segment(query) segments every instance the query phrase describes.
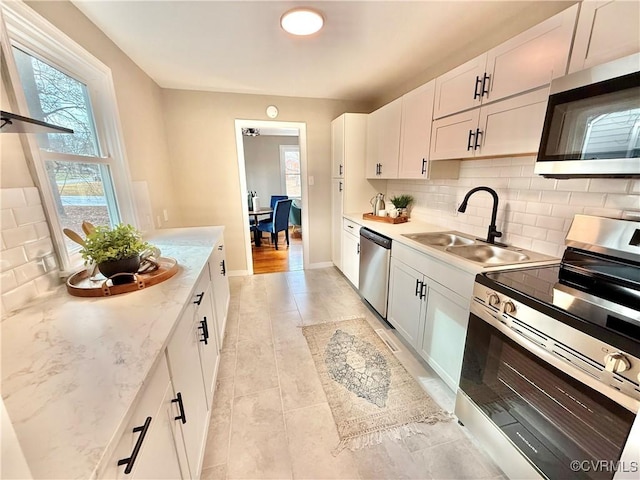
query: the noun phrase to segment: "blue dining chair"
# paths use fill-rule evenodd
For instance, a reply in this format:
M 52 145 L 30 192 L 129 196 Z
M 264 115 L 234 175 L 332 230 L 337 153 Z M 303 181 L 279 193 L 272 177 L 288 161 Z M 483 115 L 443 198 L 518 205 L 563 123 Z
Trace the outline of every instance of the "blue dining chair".
M 289 246 L 289 233 L 288 229 L 289 223 L 289 216 L 292 202 L 289 198 L 288 200 L 280 200 L 276 202 L 273 216 L 274 220 L 271 222 L 259 223 L 257 226 L 258 230 L 262 232 L 267 232 L 271 234 L 272 241 L 275 243 L 276 250 L 278 250 L 278 233 L 284 230 L 287 244 Z
M 275 206 L 278 201 L 283 200 L 287 200 L 289 196 L 285 195 L 272 195 L 270 201 L 270 208 L 275 211 Z M 271 214 L 268 218 L 260 220 L 259 219 L 259 223 L 269 223 L 273 222 L 273 214 Z

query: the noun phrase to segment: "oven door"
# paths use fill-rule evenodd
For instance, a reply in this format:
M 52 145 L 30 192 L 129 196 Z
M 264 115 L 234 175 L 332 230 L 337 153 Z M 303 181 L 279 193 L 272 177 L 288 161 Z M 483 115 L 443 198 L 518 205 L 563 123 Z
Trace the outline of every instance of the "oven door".
M 619 461 L 636 414 L 538 357 L 490 324 L 472 313 L 470 317 L 459 389 L 468 396 L 472 403 L 488 417 L 544 477 L 551 479 L 568 478 L 611 479 L 614 474 L 611 468 L 580 468 L 576 471 L 575 465 L 585 466 L 594 464 L 577 462 Z

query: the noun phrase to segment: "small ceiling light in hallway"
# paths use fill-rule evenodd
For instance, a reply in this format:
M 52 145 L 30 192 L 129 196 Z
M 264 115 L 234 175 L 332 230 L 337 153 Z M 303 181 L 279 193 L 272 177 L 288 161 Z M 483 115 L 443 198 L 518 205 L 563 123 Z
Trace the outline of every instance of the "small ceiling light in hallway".
M 319 31 L 323 26 L 324 22 L 324 18 L 319 12 L 309 8 L 303 7 L 305 8 L 295 8 L 285 13 L 281 18 L 280 22 L 283 29 L 289 33 L 302 36 L 306 35 L 310 35 Z

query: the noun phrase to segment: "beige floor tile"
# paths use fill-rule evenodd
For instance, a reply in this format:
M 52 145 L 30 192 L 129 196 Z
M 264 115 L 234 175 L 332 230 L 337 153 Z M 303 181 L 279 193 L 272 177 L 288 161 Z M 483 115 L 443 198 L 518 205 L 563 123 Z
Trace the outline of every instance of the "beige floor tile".
M 255 341 L 271 343 L 272 340 L 271 325 L 269 318 L 269 314 L 266 310 L 265 312 L 255 312 L 244 314 L 240 313 L 239 323 L 238 342 L 249 341 Z
M 346 450 L 334 457 L 331 452 L 339 444 L 339 438 L 328 403 L 318 405 L 286 412 L 285 418 L 294 479 L 355 479 L 359 477 L 356 461 L 350 451 Z
M 224 379 L 217 379 L 217 383 L 213 401 L 210 424 L 214 424 L 219 423 L 231 421 L 231 415 L 234 392 L 234 385 L 235 377 L 232 376 Z
M 203 469 L 214 466 L 226 464 L 228 456 L 229 447 L 230 421 L 213 424 L 209 426 L 203 461 Z
M 307 346 L 299 347 L 291 347 L 276 351 L 276 357 L 284 411 L 287 411 L 326 402 L 326 396 L 323 389 L 311 354 Z
M 359 473 L 362 479 L 424 479 L 431 478 L 414 459 L 402 441 L 386 439 L 381 444 L 367 447 L 352 453 L 356 460 Z
M 292 470 L 285 428 L 279 389 L 273 389 L 255 394 L 239 397 L 234 400 L 229 459 L 227 466 L 227 479 L 292 479 Z
M 245 395 L 263 390 L 272 389 L 278 387 L 278 376 L 274 352 L 274 348 L 272 344 L 259 341 L 238 342 L 236 373 L 234 391 L 234 397 Z
M 227 321 L 224 334 L 223 341 L 222 349 L 234 348 L 238 340 L 239 322 L 239 313 L 238 309 L 232 310 L 231 308 L 227 316 Z
M 462 427 L 454 420 L 447 422 L 441 422 L 431 425 L 423 425 L 421 429 L 423 433 L 410 436 L 403 440 L 410 452 L 413 452 L 445 443 L 466 438 Z
M 495 473 L 488 470 L 484 464 L 474 454 L 475 447 L 466 438 L 442 444 L 429 448 L 417 451 L 413 455 L 415 461 L 419 464 L 422 471 L 428 474 L 430 478 L 459 480 L 468 479 L 486 479 L 494 477 Z
M 299 347 L 305 347 L 307 344 L 302 332 L 302 319 L 297 310 L 292 312 L 284 312 L 271 315 L 271 322 L 274 346 L 276 350 L 284 348 Z
M 202 480 L 226 480 L 226 465 L 219 465 L 203 469 L 200 478 Z
M 220 357 L 220 361 L 218 369 L 217 380 L 220 380 L 235 376 L 236 360 L 236 350 L 235 346 L 228 345 L 230 346 L 225 346 L 225 350 L 222 351 Z

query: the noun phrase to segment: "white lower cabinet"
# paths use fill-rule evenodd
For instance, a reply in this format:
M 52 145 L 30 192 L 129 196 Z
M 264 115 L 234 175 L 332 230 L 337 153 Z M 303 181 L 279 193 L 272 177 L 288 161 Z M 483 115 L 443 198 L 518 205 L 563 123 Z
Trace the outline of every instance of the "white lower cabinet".
M 475 275 L 457 269 L 410 248 L 394 242 L 392 252 L 389 296 L 389 307 L 388 320 L 409 344 L 441 377 L 452 390 L 456 391 L 459 381 L 469 314 L 469 304 Z
M 195 305 L 189 305 L 184 311 L 166 351 L 174 392 L 179 401 L 180 413 L 182 417 L 180 420 L 191 477 L 198 478 L 201 470 L 208 423 L 208 411 L 206 391 L 202 371 L 200 353 L 200 344 L 203 340 L 203 334 L 202 325 L 194 313 Z
M 106 479 L 173 479 L 190 477 L 181 430 L 175 419 L 178 412 L 166 362 L 164 356 L 151 375 L 124 432 L 100 477 Z
M 224 245 L 221 240 L 215 247 L 209 264 L 210 268 L 215 310 L 215 318 L 216 330 L 218 341 L 218 350 L 222 349 L 226 324 L 230 295 L 228 279 L 226 275 L 226 262 Z
M 360 250 L 360 239 L 359 235 L 360 225 L 345 218 L 343 222 L 342 241 L 342 271 L 349 281 L 357 288 L 359 288 L 359 272 Z

